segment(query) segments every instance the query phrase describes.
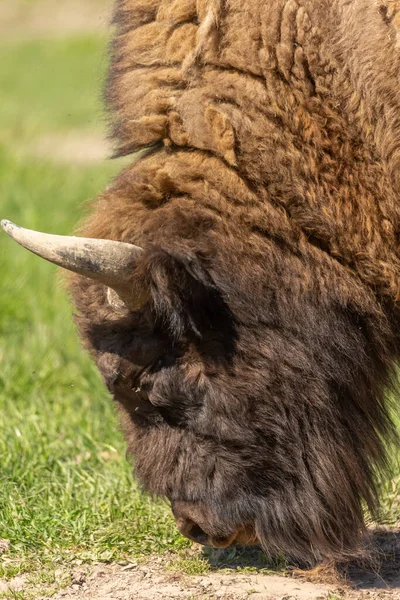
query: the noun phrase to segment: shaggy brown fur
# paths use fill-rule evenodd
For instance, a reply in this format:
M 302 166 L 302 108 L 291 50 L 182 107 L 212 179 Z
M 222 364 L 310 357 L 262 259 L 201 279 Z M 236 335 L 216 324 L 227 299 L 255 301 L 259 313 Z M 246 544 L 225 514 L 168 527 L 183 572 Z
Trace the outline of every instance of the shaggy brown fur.
M 392 430 L 384 399 L 398 354 L 398 303 L 400 299 L 399 206 L 400 184 L 399 1 L 385 0 L 119 0 L 114 17 L 117 28 L 106 95 L 113 117 L 117 154 L 127 154 L 149 145 L 150 150 L 120 175 L 97 202 L 82 231 L 84 235 L 130 242 L 144 247 L 144 257 L 132 277 L 132 296 L 137 298 L 138 311 L 115 310 L 108 304 L 104 286 L 77 276 L 71 284 L 80 330 L 96 359 L 106 383 L 120 405 L 130 451 L 135 455 L 135 471 L 146 490 L 169 498 L 176 516 L 193 524 L 192 538 L 220 540 L 258 537 L 268 553 L 282 551 L 311 562 L 318 557 L 339 557 L 358 549 L 363 528 L 363 502 L 372 510 L 376 505 L 375 473 L 386 464 L 383 438 L 389 440 Z

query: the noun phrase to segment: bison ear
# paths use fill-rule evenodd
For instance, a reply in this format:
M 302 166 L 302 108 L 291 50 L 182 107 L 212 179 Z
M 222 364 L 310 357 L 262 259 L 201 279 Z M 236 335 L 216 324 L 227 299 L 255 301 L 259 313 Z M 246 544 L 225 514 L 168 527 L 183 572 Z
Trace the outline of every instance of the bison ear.
M 147 256 L 146 275 L 153 307 L 157 318 L 160 323 L 166 325 L 175 338 L 179 338 L 186 332 L 190 331 L 201 338 L 205 331 L 216 328 L 222 316 L 224 303 L 222 296 L 214 282 L 206 260 L 201 258 L 191 251 L 171 251 L 157 248 L 153 248 Z

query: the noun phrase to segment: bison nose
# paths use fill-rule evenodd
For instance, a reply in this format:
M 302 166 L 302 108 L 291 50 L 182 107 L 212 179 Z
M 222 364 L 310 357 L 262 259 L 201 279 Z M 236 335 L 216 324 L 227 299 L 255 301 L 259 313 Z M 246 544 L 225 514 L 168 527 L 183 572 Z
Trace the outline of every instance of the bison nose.
M 208 545 L 208 536 L 202 529 L 202 528 L 190 519 L 186 518 L 176 518 L 176 524 L 178 528 L 182 535 L 200 544 L 204 545 Z

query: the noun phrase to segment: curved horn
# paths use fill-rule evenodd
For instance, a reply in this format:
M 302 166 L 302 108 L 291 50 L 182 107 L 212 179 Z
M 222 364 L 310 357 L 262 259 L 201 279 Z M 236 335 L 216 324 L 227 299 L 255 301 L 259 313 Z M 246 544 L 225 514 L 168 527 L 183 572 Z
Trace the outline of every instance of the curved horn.
M 23 228 L 7 220 L 2 220 L 1 225 L 4 230 L 12 239 L 25 248 L 45 259 L 61 267 L 98 281 L 115 290 L 126 305 L 132 305 L 132 298 L 130 292 L 130 276 L 140 257 L 144 253 L 142 248 L 126 243 L 103 239 L 85 238 L 47 234 Z

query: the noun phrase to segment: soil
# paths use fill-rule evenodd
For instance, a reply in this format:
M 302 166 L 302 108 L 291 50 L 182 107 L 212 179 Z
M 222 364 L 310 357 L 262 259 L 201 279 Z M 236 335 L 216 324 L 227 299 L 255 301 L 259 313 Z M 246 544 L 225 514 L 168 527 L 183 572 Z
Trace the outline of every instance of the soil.
M 216 599 L 237 600 L 248 600 L 249 597 L 260 600 L 314 600 L 327 598 L 329 589 L 325 586 L 274 575 L 227 573 L 215 572 L 200 576 L 191 576 L 169 572 L 163 567 L 163 563 L 152 561 L 142 566 L 127 565 L 129 567 L 107 566 L 100 566 L 88 572 L 81 572 L 73 577 L 73 582 L 69 588 L 58 593 L 54 598 L 58 600 L 76 599 L 105 600 L 161 599 L 212 600 Z
M 152 557 L 145 562 L 118 564 L 95 564 L 61 568 L 55 573 L 58 581 L 69 581 L 68 586 L 51 596 L 55 600 L 148 600 L 154 599 L 167 600 L 254 600 L 400 600 L 400 531 L 386 530 L 373 531 L 372 539 L 374 551 L 372 559 L 355 561 L 342 565 L 322 564 L 312 571 L 289 570 L 285 575 L 256 571 L 263 566 L 254 558 L 260 553 L 248 550 L 238 554 L 239 558 L 224 565 L 222 556 L 218 557 L 219 568 L 197 576 L 181 573 L 173 555 Z M 14 594 L 21 591 L 32 592 L 32 587 L 29 583 L 29 576 L 19 576 L 8 582 L 0 582 L 0 596 L 8 590 Z M 44 586 L 40 589 L 35 588 L 35 598 L 42 600 L 49 597 L 49 589 Z M 208 558 L 213 565 L 212 553 Z

